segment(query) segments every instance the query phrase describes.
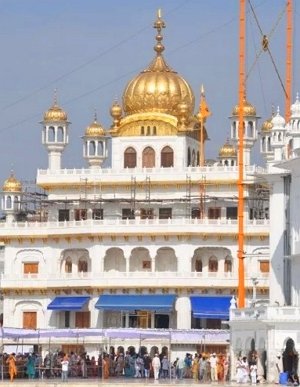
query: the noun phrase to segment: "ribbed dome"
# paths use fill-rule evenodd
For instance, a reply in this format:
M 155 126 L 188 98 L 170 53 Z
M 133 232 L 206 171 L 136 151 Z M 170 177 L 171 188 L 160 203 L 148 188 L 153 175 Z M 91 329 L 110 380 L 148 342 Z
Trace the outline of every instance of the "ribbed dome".
M 101 137 L 105 135 L 105 132 L 103 128 L 99 122 L 98 122 L 96 118 L 95 118 L 93 122 L 86 128 L 85 135 L 91 137 L 97 137 L 97 136 Z
M 220 149 L 219 152 L 219 157 L 235 157 L 237 156 L 237 152 L 235 147 L 227 141 Z
M 244 97 L 243 102 L 243 115 L 246 116 L 256 116 L 256 110 L 254 106 L 246 100 L 246 97 Z M 233 108 L 232 115 L 234 116 L 238 116 L 239 114 L 239 104 L 238 104 Z
M 192 90 L 188 83 L 175 71 L 170 68 L 165 61 L 162 54 L 164 47 L 161 42 L 163 38 L 161 34 L 161 29 L 165 27 L 164 22 L 159 14 L 154 26 L 158 32 L 156 36 L 157 43 L 154 48 L 156 52 L 156 56 L 147 68 L 129 82 L 123 94 L 123 107 L 126 115 L 144 112 L 154 112 L 165 113 L 178 116 L 178 104 L 183 102 L 187 104 L 187 115 L 192 115 L 194 108 L 194 95 Z
M 272 124 L 274 129 L 278 129 L 285 128 L 285 120 L 280 114 L 280 110 L 278 106 L 277 110 L 277 114 L 272 118 Z
M 44 117 L 44 121 L 47 122 L 63 122 L 67 121 L 67 114 L 62 108 L 58 106 L 56 102 L 54 102 L 53 106 L 49 108 L 49 110 L 45 112 Z
M 10 177 L 4 181 L 3 188 L 2 187 L 3 192 L 14 192 L 12 193 L 22 192 L 22 186 L 20 181 L 16 179 L 13 173 L 11 173 Z
M 291 111 L 292 117 L 296 118 L 300 117 L 300 105 L 299 96 L 298 92 L 296 96 L 296 100 L 291 106 Z
M 273 127 L 273 122 L 272 124 L 273 115 L 272 117 L 264 121 L 261 128 L 261 132 L 266 133 L 272 132 L 271 131 Z

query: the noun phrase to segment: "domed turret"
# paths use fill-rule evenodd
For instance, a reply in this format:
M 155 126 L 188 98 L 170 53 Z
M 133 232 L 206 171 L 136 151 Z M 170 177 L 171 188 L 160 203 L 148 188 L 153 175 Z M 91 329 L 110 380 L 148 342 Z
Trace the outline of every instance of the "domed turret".
M 154 48 L 156 52 L 156 56 L 149 66 L 128 83 L 123 95 L 123 107 L 126 115 L 129 115 L 142 112 L 155 112 L 164 113 L 177 116 L 181 113 L 178 110 L 178 105 L 184 102 L 187 106 L 188 115 L 192 115 L 194 108 L 195 98 L 192 90 L 186 80 L 168 66 L 162 54 L 164 47 L 162 43 L 163 38 L 161 34 L 162 29 L 166 27 L 159 11 L 158 17 L 153 27 L 157 29 L 157 34 L 156 38 L 157 42 Z
M 252 104 L 247 101 L 246 96 L 244 96 L 243 101 L 243 116 L 256 116 L 256 109 Z M 239 112 L 240 108 L 238 103 L 233 109 L 232 112 L 232 116 L 238 116 L 239 114 Z
M 83 157 L 88 160 L 89 166 L 91 168 L 99 168 L 107 156 L 107 137 L 104 129 L 101 124 L 97 121 L 97 117 L 95 112 L 94 120 L 86 129 L 85 134 L 83 137 L 84 142 L 83 147 Z
M 227 139 L 227 142 L 220 148 L 219 153 L 219 157 L 235 157 L 237 156 L 237 152 L 235 147 L 232 144 L 231 145 Z
M 243 123 L 244 127 L 243 136 L 243 159 L 245 165 L 251 165 L 251 150 L 253 146 L 257 139 L 257 119 L 260 117 L 257 117 L 255 108 L 252 104 L 247 101 L 246 95 L 244 95 L 243 100 Z M 231 122 L 231 139 L 236 145 L 238 149 L 240 139 L 239 138 L 239 122 L 240 104 L 236 104 L 232 111 Z
M 274 151 L 274 161 L 280 161 L 284 158 L 286 130 L 285 124 L 285 120 L 280 114 L 279 106 L 277 109 L 277 114 L 273 117 L 272 122 L 273 126 L 272 129 L 271 142 L 271 146 Z
M 58 105 L 57 100 L 56 92 L 55 91 L 54 101 L 53 105 L 44 113 L 44 122 L 66 122 L 68 118 L 67 117 L 67 113 Z
M 97 122 L 96 116 L 94 120 L 88 127 L 87 127 L 85 132 L 85 136 L 90 137 L 101 137 L 105 135 L 105 132 L 103 128 L 99 122 Z
M 40 123 L 43 125 L 42 138 L 42 142 L 45 146 L 48 152 L 48 168 L 52 170 L 57 170 L 61 169 L 61 156 L 63 151 L 68 143 L 68 129 L 69 123 L 67 118 L 67 114 L 62 108 L 58 106 L 56 92 L 55 90 L 54 101 L 52 106 L 44 115 L 44 120 Z
M 6 222 L 10 223 L 14 221 L 17 214 L 21 207 L 22 183 L 15 177 L 12 171 L 8 179 L 6 179 L 3 185 L 2 192 L 2 209 L 6 216 Z
M 236 148 L 231 144 L 230 144 L 228 138 L 226 142 L 219 150 L 219 155 L 220 163 L 225 166 L 234 166 L 236 165 L 237 153 Z
M 271 139 L 273 124 L 272 119 L 273 121 L 274 115 L 274 111 L 272 111 L 272 116 L 264 121 L 261 127 L 260 134 L 260 150 L 266 161 L 269 162 L 273 160 L 273 150 L 271 146 Z
M 7 193 L 11 192 L 12 193 L 18 193 L 22 192 L 22 185 L 20 181 L 16 179 L 16 178 L 12 172 L 9 178 L 5 180 L 2 190 L 3 192 Z
M 261 128 L 261 132 L 264 133 L 270 133 L 273 127 L 273 122 L 272 124 L 273 115 L 272 117 L 264 121 Z

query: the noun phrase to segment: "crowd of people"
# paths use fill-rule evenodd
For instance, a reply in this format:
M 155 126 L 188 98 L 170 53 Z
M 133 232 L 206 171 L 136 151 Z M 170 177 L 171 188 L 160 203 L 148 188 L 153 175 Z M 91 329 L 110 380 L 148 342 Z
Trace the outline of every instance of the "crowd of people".
M 53 353 L 48 352 L 43 359 L 40 354 L 31 353 L 27 354 L 3 354 L 2 359 L 3 363 L 1 368 L 5 378 L 9 377 L 12 382 L 16 378 L 41 379 L 60 378 L 64 383 L 70 378 L 100 378 L 107 379 L 111 377 L 142 378 L 166 379 L 170 378 L 179 380 L 189 378 L 203 383 L 214 382 L 224 382 L 228 380 L 229 376 L 229 360 L 227 355 L 214 353 L 210 354 L 205 353 L 195 354 L 186 353 L 184 357 L 177 357 L 174 362 L 170 362 L 167 352 L 156 353 L 152 356 L 144 350 L 137 353 L 134 351 L 129 351 L 117 353 L 101 353 L 97 358 L 84 353 L 79 355 L 74 352 L 68 354 L 58 351 Z

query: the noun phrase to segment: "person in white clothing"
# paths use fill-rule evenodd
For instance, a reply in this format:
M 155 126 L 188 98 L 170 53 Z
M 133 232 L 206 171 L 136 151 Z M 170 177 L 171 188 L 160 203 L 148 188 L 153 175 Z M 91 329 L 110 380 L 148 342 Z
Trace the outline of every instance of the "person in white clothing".
M 254 362 L 254 364 L 251 364 L 250 369 L 251 384 L 253 385 L 257 384 L 257 366 Z
M 152 366 L 154 374 L 154 379 L 157 380 L 159 379 L 159 374 L 161 366 L 161 364 L 158 354 L 155 354 L 155 355 L 152 361 Z
M 69 360 L 66 354 L 61 362 L 62 370 L 61 376 L 62 380 L 62 382 L 67 382 L 68 377 L 69 365 Z
M 217 370 L 218 359 L 215 352 L 210 357 L 209 361 L 210 365 L 211 380 L 212 382 L 216 382 L 218 381 Z
M 249 380 L 249 368 L 248 364 L 247 359 L 245 356 L 242 358 L 240 357 L 237 362 L 236 369 L 237 373 L 236 374 L 236 379 L 237 383 L 241 384 L 242 383 L 247 383 Z

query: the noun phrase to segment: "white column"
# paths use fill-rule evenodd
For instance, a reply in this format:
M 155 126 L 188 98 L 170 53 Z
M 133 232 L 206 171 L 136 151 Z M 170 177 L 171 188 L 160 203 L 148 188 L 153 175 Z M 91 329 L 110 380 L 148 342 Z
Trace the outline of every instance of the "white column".
M 270 196 L 270 243 L 269 241 L 270 249 L 270 263 L 269 286 L 270 305 L 278 304 L 283 307 L 285 301 L 284 298 L 284 233 L 285 229 L 284 186 L 284 179 L 280 176 L 275 177 L 272 186 L 272 192 Z
M 175 309 L 177 312 L 177 329 L 191 329 L 191 304 L 189 296 L 185 295 L 186 296 L 179 296 L 176 301 L 175 305 Z

